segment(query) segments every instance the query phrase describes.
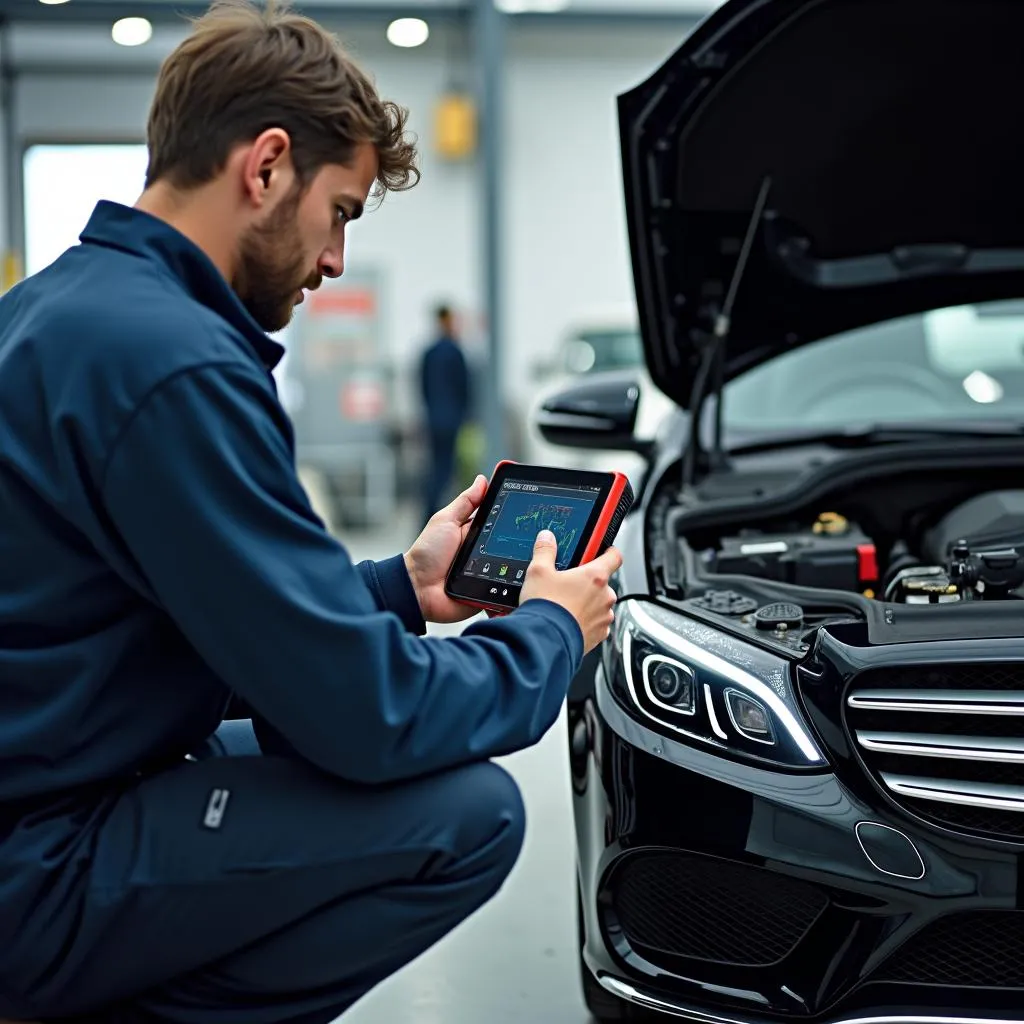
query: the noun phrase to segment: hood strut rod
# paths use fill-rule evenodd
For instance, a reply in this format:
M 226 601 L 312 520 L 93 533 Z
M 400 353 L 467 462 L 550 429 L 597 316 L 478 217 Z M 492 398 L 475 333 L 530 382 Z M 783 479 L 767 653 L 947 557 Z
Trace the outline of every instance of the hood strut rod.
M 722 447 L 722 400 L 726 347 L 731 327 L 732 312 L 740 284 L 744 275 L 758 227 L 763 217 L 771 185 L 771 178 L 767 175 L 762 182 L 724 302 L 715 319 L 712 335 L 706 336 L 703 357 L 695 378 L 690 407 L 692 411 L 691 428 L 683 470 L 683 487 L 688 487 L 693 485 L 703 405 L 707 397 L 707 380 L 713 368 L 715 372 L 714 383 L 715 407 L 714 442 L 709 457 L 711 468 L 721 468 L 725 463 Z

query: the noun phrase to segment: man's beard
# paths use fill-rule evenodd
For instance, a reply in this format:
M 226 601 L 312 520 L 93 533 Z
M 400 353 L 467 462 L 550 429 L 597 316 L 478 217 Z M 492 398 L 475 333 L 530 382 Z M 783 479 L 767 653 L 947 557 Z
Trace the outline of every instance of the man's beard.
M 235 279 L 235 290 L 246 309 L 264 331 L 272 333 L 284 328 L 291 320 L 297 294 L 302 287 L 313 288 L 319 284 L 319 277 L 306 271 L 297 220 L 301 191 L 297 186 L 292 194 L 285 198 L 263 224 L 251 227 L 240 240 L 238 267 Z

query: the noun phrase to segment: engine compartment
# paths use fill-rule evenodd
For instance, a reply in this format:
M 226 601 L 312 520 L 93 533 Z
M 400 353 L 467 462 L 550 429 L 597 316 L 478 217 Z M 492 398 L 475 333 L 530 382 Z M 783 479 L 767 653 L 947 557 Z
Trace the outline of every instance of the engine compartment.
M 973 633 L 978 617 L 997 613 L 1000 619 L 1024 614 L 1024 554 L 1024 490 L 1003 487 L 1009 472 L 928 475 L 880 472 L 867 481 L 835 478 L 831 487 L 806 486 L 800 502 L 798 482 L 781 501 L 774 496 L 732 496 L 730 502 L 679 500 L 678 493 L 660 496 L 651 502 L 652 519 L 660 519 L 660 542 L 652 548 L 653 587 L 668 600 L 703 620 L 795 654 L 805 652 L 819 626 L 849 623 L 889 624 L 913 617 L 917 630 L 924 619 L 947 618 L 958 607 L 973 621 L 964 634 Z
M 861 526 L 835 511 L 820 511 L 811 522 L 793 523 L 791 530 L 766 532 L 753 526 L 720 538 L 716 544 L 695 551 L 702 576 L 741 575 L 803 587 L 856 592 L 867 598 L 907 604 L 934 604 L 976 600 L 1020 600 L 1024 594 L 1024 490 L 1005 490 L 980 495 L 955 507 L 918 538 L 899 538 L 884 547 L 884 562 L 877 543 Z

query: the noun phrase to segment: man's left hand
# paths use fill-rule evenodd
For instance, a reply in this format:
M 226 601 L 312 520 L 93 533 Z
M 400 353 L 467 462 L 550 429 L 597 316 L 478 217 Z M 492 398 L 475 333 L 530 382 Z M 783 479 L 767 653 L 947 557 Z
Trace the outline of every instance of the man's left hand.
M 416 594 L 424 620 L 436 623 L 452 623 L 462 621 L 478 614 L 477 610 L 454 601 L 445 594 L 444 587 L 447 574 L 469 529 L 472 516 L 480 505 L 487 490 L 487 478 L 480 474 L 469 488 L 460 494 L 451 504 L 434 514 L 420 535 L 403 557 Z

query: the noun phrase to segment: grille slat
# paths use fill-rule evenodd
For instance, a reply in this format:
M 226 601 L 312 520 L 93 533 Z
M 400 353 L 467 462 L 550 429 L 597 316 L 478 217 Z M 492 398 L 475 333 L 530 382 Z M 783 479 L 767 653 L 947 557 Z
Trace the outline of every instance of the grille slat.
M 866 692 L 859 690 L 849 694 L 848 706 L 859 709 L 895 712 L 902 711 L 939 714 L 992 714 L 1024 716 L 1024 691 L 993 692 L 962 690 L 924 690 L 916 692 L 911 690 L 882 690 Z
M 846 725 L 872 775 L 895 799 L 914 813 L 959 830 L 1024 841 L 1024 663 L 949 663 L 864 671 L 853 680 L 845 702 Z
M 893 775 L 883 772 L 882 779 L 893 792 L 916 799 L 1000 810 L 1024 812 L 1024 787 L 992 785 L 981 785 L 965 781 L 961 782 Z
M 616 873 L 612 883 L 612 909 L 631 947 L 654 964 L 669 956 L 737 966 L 767 966 L 778 962 L 790 954 L 828 905 L 828 896 L 812 885 L 756 867 L 683 854 L 657 853 L 633 855 Z
M 866 749 L 885 754 L 963 760 L 978 760 L 1005 763 L 1024 763 L 1024 739 L 1015 737 L 1005 738 L 916 733 L 881 732 L 861 729 L 856 732 L 858 744 Z

